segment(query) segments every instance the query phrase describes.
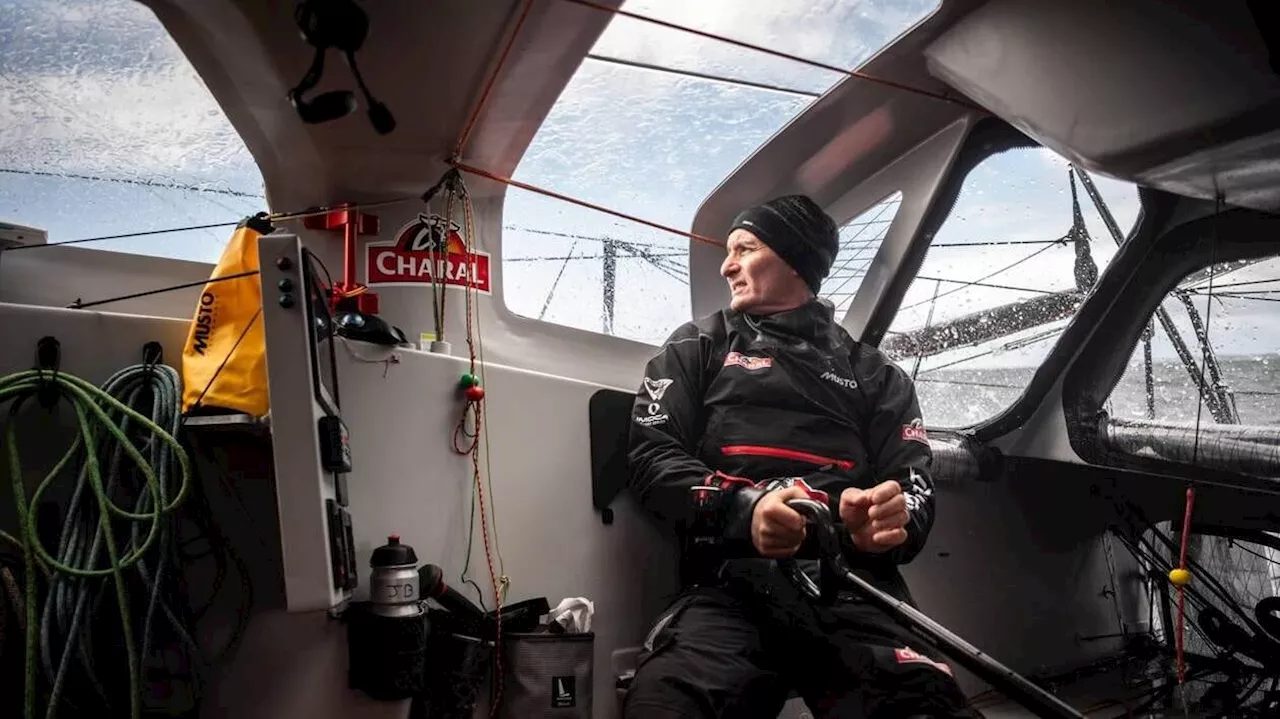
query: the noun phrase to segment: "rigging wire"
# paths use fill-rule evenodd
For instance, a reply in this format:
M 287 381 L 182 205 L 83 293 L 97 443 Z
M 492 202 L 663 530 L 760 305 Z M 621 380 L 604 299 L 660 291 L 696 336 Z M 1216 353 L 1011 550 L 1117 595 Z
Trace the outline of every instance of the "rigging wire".
M 1055 336 L 1065 331 L 1065 327 L 1045 331 L 1027 338 L 1003 344 L 985 351 L 950 362 L 920 371 L 922 375 L 943 370 L 1003 351 L 1011 349 L 1018 349 Z
M 606 255 L 597 254 L 593 255 L 570 255 L 563 256 L 519 257 L 504 257 L 502 262 L 559 262 L 607 259 Z M 652 255 L 636 254 L 615 254 L 616 260 L 629 259 L 670 258 L 686 257 L 681 253 L 665 253 Z
M 654 71 L 737 86 L 805 97 L 813 99 L 820 97 L 821 93 L 803 90 L 765 83 L 746 80 L 682 69 L 634 60 L 588 53 L 585 58 L 589 60 L 646 70 Z
M 973 281 L 966 284 L 970 286 L 1023 292 L 1036 293 L 1045 295 L 1064 294 L 1075 294 L 1075 290 L 1051 290 L 1022 287 L 999 284 Z M 961 284 L 966 281 L 926 276 L 918 276 L 914 279 L 919 280 Z
M 533 4 L 533 0 L 525 0 L 520 13 L 513 29 L 508 37 L 492 71 L 489 75 L 484 86 L 478 102 L 469 115 L 468 119 L 456 142 L 453 155 L 454 160 L 461 158 L 477 122 L 488 101 L 491 92 L 514 44 L 528 16 Z
M 986 247 L 1027 245 L 1064 244 L 1065 238 L 1050 240 L 1020 240 L 998 241 L 974 241 L 930 244 L 929 250 L 952 248 L 971 247 Z
M 1050 244 L 1010 264 L 984 276 L 972 281 L 965 282 L 956 288 L 940 293 L 936 298 L 915 303 L 899 308 L 899 312 L 913 309 L 954 293 L 959 292 L 980 282 L 984 282 L 989 279 L 1012 269 L 1055 247 L 1055 244 Z
M 146 291 L 87 302 L 83 302 L 78 298 L 66 307 L 70 309 L 82 309 L 101 305 L 189 288 L 205 286 L 209 284 L 259 275 L 261 271 L 255 270 L 212 278 L 208 278 L 199 281 L 167 286 Z
M 178 183 L 168 183 L 128 178 L 118 178 L 69 173 L 13 168 L 0 168 L 0 173 L 30 176 L 70 179 L 133 185 L 161 189 L 168 189 L 237 197 L 249 199 L 262 199 L 262 194 L 256 194 L 240 191 L 217 188 L 210 188 Z
M 503 230 L 558 237 L 575 240 L 597 242 L 608 242 L 619 241 L 618 238 L 607 236 L 595 236 L 549 230 L 524 227 L 512 225 L 504 225 Z M 686 247 L 645 242 L 643 246 L 654 249 L 686 250 Z
M 1225 673 L 1229 679 L 1256 672 L 1263 679 L 1274 674 L 1276 668 L 1256 653 L 1267 650 L 1261 645 L 1254 645 L 1249 635 L 1260 638 L 1266 636 L 1253 618 L 1212 573 L 1193 558 L 1187 557 L 1185 561 L 1179 556 L 1180 544 L 1145 517 L 1139 507 L 1119 497 L 1115 503 L 1115 510 L 1128 529 L 1113 527 L 1111 531 L 1143 566 L 1150 567 L 1156 577 L 1175 569 L 1175 563 L 1189 566 L 1208 594 L 1204 594 L 1191 583 L 1179 588 L 1171 582 L 1148 582 L 1149 591 L 1157 585 L 1182 590 L 1187 600 L 1201 611 L 1201 622 L 1190 624 L 1192 631 L 1206 646 L 1218 648 L 1214 657 L 1174 651 L 1174 660 L 1183 662 L 1184 672 L 1162 686 L 1170 690 L 1182 688 L 1185 712 L 1189 709 L 1185 695 L 1186 683 L 1211 674 Z M 1244 624 L 1243 628 L 1217 609 L 1211 599 L 1217 599 Z M 1240 708 L 1254 692 L 1250 691 L 1234 699 Z M 1263 665 L 1259 668 L 1241 661 L 1237 656 L 1245 656 Z M 1217 613 L 1218 618 L 1206 626 L 1206 612 Z M 1206 629 L 1214 626 L 1224 627 L 1209 634 Z M 1163 546 L 1168 555 L 1160 553 L 1157 543 Z M 1274 539 L 1266 535 L 1270 540 L 1263 546 L 1274 545 Z M 1229 543 L 1235 541 L 1229 533 L 1226 537 Z M 1191 668 L 1191 664 L 1201 665 L 1199 669 Z M 1154 600 L 1148 602 L 1154 610 Z M 1221 680 L 1214 685 L 1223 686 Z
M 570 260 L 574 259 L 572 254 L 577 245 L 576 241 L 571 247 L 569 251 L 569 255 L 565 257 L 546 297 L 538 317 L 539 321 L 544 319 L 550 305 L 552 298 L 567 267 Z
M 681 230 L 656 222 L 648 220 L 616 210 L 513 179 L 458 161 L 451 161 L 452 166 L 463 172 L 514 187 L 608 214 L 673 234 L 687 237 L 695 241 L 723 248 L 724 243 L 706 236 L 691 232 Z
M 21 245 L 5 248 L 4 251 L 11 252 L 38 247 L 61 246 L 72 245 L 118 239 L 125 239 L 153 235 L 219 228 L 233 227 L 239 224 L 239 220 L 228 222 L 222 222 L 146 231 L 133 232 L 69 240 L 33 245 Z
M 890 208 L 894 208 L 895 214 L 900 204 L 900 202 L 882 202 L 879 211 L 875 217 L 865 223 L 861 224 L 860 229 L 847 239 L 839 244 L 839 250 L 849 249 L 873 224 L 877 224 L 879 220 Z M 848 270 L 849 266 L 855 261 L 874 243 L 877 251 L 885 236 L 881 233 L 873 233 L 877 236 L 866 239 L 864 245 L 851 254 L 851 256 L 838 267 L 834 268 L 830 275 Z M 856 269 L 850 277 L 844 278 L 840 284 L 828 291 L 828 294 L 840 291 L 861 272 L 865 270 L 875 255 L 874 250 L 872 255 L 866 259 L 860 267 Z
M 777 57 L 831 72 L 942 101 L 987 114 L 986 109 L 965 100 L 949 95 L 931 91 L 887 79 L 874 76 L 858 70 L 851 70 L 747 42 L 614 7 L 607 6 L 593 0 L 562 0 L 575 4 L 612 14 L 633 19 Z
M 1206 400 L 1206 383 L 1205 375 L 1210 353 L 1209 334 L 1212 311 L 1213 284 L 1217 261 L 1218 239 L 1218 221 L 1222 208 L 1222 198 L 1219 193 L 1215 198 L 1215 210 L 1212 226 L 1210 272 L 1208 279 L 1208 295 L 1204 331 L 1201 339 L 1202 355 L 1193 448 L 1191 465 L 1198 465 L 1203 410 Z M 1184 602 L 1186 583 L 1189 578 L 1187 571 L 1187 556 L 1191 532 L 1191 520 L 1195 496 L 1195 485 L 1189 483 L 1185 491 L 1185 505 L 1179 552 L 1179 570 L 1184 578 L 1178 582 L 1176 629 L 1177 672 L 1179 684 L 1185 687 L 1184 634 Z

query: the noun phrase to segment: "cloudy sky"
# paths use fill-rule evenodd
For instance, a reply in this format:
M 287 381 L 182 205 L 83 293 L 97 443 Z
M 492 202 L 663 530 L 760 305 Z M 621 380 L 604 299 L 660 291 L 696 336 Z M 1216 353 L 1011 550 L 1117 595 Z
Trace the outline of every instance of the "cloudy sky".
M 205 223 L 231 222 L 262 208 L 262 182 L 253 160 L 175 45 L 145 8 L 129 0 L 7 0 L 0 10 L 0 218 L 48 229 L 51 241 Z M 791 88 L 794 92 L 766 90 L 586 59 L 544 124 L 516 173 L 518 179 L 674 226 L 688 228 L 698 205 L 722 179 L 820 93 L 841 79 L 837 74 L 618 16 L 592 53 Z M 1046 150 L 1020 150 L 989 159 L 970 174 L 953 215 L 942 229 L 892 329 L 903 331 L 1074 285 L 1072 247 L 1044 244 L 1067 233 L 1072 216 L 1066 163 Z M 521 314 L 597 331 L 603 324 L 602 253 L 606 239 L 620 241 L 613 333 L 656 344 L 689 315 L 686 243 L 680 238 L 513 188 L 504 212 L 505 298 Z M 854 67 L 935 9 L 929 0 L 705 0 L 629 0 L 628 10 L 846 67 Z M 919 369 L 1032 366 L 1047 352 L 1063 322 L 924 360 Z M 847 226 L 837 271 L 823 288 L 836 303 L 846 303 L 898 204 L 894 195 Z M 1276 320 L 1267 318 L 1270 302 L 1233 299 L 1214 311 L 1235 330 L 1221 342 L 1230 353 L 1275 352 Z M 212 261 L 220 254 L 227 228 L 100 242 L 103 249 Z M 1095 177 L 1120 226 L 1127 232 L 1137 218 L 1137 195 L 1132 185 Z M 1080 192 L 1094 260 L 1104 268 L 1116 248 L 1091 202 Z M 999 246 L 970 246 L 993 241 L 1022 243 Z M 1005 287 L 963 286 L 973 280 Z M 1156 354 L 1170 357 L 1166 341 Z

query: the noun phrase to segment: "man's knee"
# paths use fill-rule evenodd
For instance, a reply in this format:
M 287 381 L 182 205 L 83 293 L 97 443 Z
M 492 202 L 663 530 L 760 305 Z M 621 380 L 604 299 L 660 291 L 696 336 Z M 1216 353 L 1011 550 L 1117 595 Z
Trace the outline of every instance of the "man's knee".
M 638 658 L 636 673 L 624 697 L 623 717 L 776 717 L 786 698 L 778 674 L 767 667 L 758 630 L 730 603 L 706 596 L 690 596 L 677 601 L 655 623 Z

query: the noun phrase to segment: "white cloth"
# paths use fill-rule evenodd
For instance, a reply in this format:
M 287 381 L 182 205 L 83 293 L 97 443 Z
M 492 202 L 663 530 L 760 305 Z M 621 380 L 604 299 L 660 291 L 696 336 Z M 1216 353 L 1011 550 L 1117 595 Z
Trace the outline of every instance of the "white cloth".
M 590 600 L 582 597 L 564 599 L 551 610 L 548 615 L 551 622 L 560 624 L 566 633 L 585 633 L 590 631 L 594 605 Z

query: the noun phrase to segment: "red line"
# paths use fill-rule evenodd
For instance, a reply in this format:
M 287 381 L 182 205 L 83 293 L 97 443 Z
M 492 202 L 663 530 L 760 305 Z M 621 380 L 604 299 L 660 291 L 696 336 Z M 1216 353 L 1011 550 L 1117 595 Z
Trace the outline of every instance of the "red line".
M 613 8 L 591 0 L 564 0 L 567 2 L 685 32 L 705 38 L 722 42 L 789 60 L 814 67 L 951 103 L 964 107 L 986 113 L 986 109 L 965 100 L 918 88 L 893 81 L 809 59 L 757 45 L 624 10 Z
M 705 236 L 678 229 L 614 210 L 589 202 L 564 195 L 556 192 L 501 176 L 479 168 L 473 167 L 456 160 L 449 163 L 459 170 L 509 185 L 608 214 L 674 234 L 684 236 L 696 241 L 724 248 L 724 243 Z
M 460 157 L 484 107 L 518 35 L 533 5 L 533 0 L 526 0 L 524 6 L 515 26 L 504 47 L 492 72 L 487 80 L 479 100 L 472 112 L 464 128 L 457 141 L 454 153 L 455 157 Z
M 1184 636 L 1184 607 L 1185 585 L 1178 585 L 1176 628 L 1176 666 L 1179 684 L 1185 683 Z M 1186 558 L 1188 550 L 1192 512 L 1195 496 L 1195 487 L 1188 487 L 1186 491 L 1186 498 L 1179 557 L 1179 568 L 1186 570 Z
M 853 461 L 837 459 L 799 451 L 781 448 L 750 445 L 734 445 L 721 447 L 722 453 L 726 455 L 754 455 L 790 459 L 818 464 L 831 464 L 846 470 L 853 468 Z

